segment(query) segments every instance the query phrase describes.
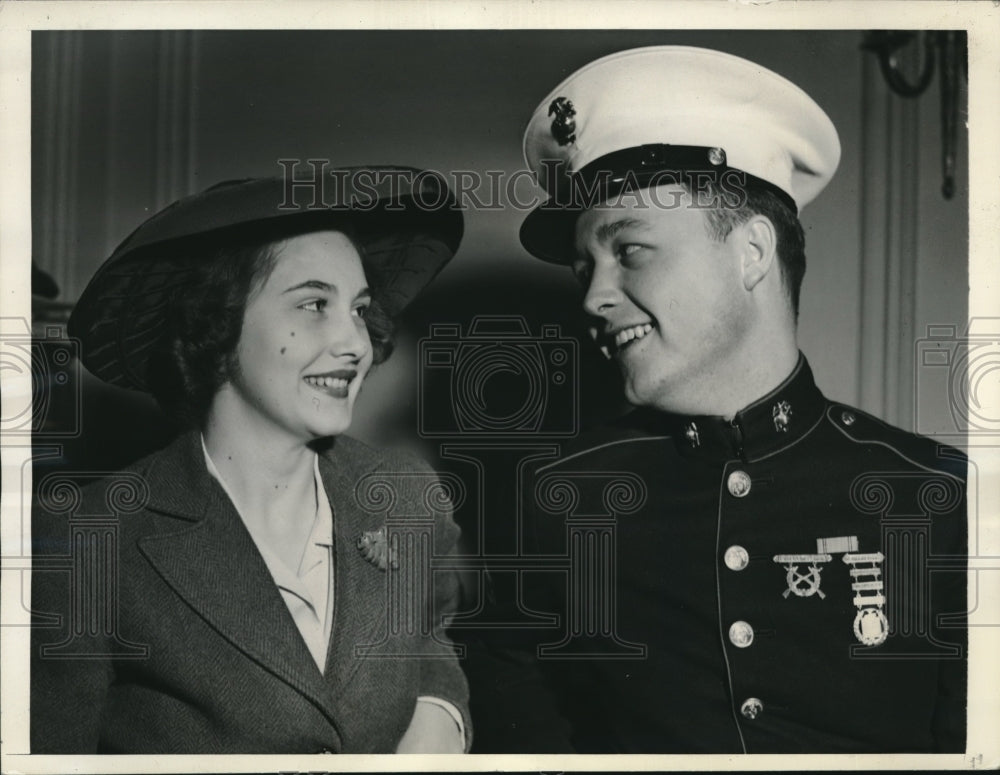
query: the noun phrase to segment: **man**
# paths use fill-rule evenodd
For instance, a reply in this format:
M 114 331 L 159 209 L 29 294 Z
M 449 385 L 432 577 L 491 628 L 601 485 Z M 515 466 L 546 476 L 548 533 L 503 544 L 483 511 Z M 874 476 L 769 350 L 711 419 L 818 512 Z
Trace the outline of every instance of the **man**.
M 836 131 L 821 107 L 790 82 L 745 60 L 714 51 L 668 46 L 622 52 L 590 64 L 559 85 L 536 110 L 525 133 L 525 155 L 552 199 L 529 215 L 520 232 L 523 245 L 538 258 L 569 265 L 582 284 L 592 338 L 621 369 L 626 397 L 638 409 L 613 426 L 585 435 L 534 471 L 525 486 L 525 532 L 533 552 L 551 558 L 569 557 L 568 569 L 526 574 L 520 612 L 558 612 L 561 629 L 520 629 L 493 636 L 488 656 L 471 662 L 472 694 L 481 750 L 653 753 L 872 752 L 963 751 L 965 743 L 965 458 L 821 395 L 795 339 L 799 292 L 805 265 L 803 232 L 796 213 L 829 182 L 841 155 Z

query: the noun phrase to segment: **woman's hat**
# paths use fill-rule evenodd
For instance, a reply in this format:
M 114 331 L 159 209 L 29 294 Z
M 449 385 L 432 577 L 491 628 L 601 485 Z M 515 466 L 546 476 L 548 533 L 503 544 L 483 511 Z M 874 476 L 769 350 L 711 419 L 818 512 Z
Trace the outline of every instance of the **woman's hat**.
M 92 278 L 75 307 L 68 324 L 68 334 L 80 340 L 81 360 L 90 372 L 110 384 L 148 391 L 146 375 L 149 356 L 166 331 L 166 315 L 173 294 L 190 281 L 205 244 L 225 245 L 228 240 L 238 241 L 259 228 L 271 233 L 293 234 L 323 229 L 348 220 L 364 248 L 365 269 L 375 297 L 391 317 L 402 311 L 455 254 L 463 234 L 463 218 L 447 185 L 438 173 L 396 166 L 322 170 L 311 180 L 281 177 L 228 181 L 177 201 L 148 219 L 120 244 Z

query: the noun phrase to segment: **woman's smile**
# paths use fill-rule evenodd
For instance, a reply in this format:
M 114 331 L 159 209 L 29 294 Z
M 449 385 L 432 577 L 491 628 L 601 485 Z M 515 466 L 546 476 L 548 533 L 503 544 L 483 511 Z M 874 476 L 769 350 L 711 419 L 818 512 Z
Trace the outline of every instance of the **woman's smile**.
M 358 250 L 347 236 L 337 231 L 318 231 L 295 236 L 277 245 L 273 272 L 249 299 L 237 350 L 238 370 L 231 384 L 221 391 L 217 403 L 225 402 L 237 423 L 246 428 L 262 427 L 305 442 L 345 432 L 351 423 L 354 403 L 374 358 L 365 320 L 371 296 Z
M 309 386 L 317 391 L 334 398 L 343 399 L 349 397 L 349 386 L 358 375 L 357 370 L 339 370 L 327 373 L 305 376 L 304 380 Z

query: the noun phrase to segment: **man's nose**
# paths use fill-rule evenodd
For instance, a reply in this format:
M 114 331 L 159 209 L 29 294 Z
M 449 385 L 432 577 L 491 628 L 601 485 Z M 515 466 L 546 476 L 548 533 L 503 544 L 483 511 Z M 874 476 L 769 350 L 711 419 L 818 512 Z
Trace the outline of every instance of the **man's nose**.
M 594 316 L 604 316 L 620 303 L 622 296 L 618 266 L 595 266 L 584 298 L 583 305 L 586 312 Z

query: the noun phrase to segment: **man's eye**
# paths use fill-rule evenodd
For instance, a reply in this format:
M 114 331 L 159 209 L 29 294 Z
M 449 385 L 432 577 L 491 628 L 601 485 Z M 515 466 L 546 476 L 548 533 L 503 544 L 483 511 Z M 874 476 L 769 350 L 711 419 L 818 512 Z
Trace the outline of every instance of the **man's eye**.
M 299 305 L 299 308 L 310 312 L 319 313 L 323 311 L 327 305 L 327 301 L 323 299 L 314 299 Z
M 642 246 L 636 243 L 625 243 L 618 247 L 618 253 L 619 257 L 626 257 L 636 252 L 642 248 Z

